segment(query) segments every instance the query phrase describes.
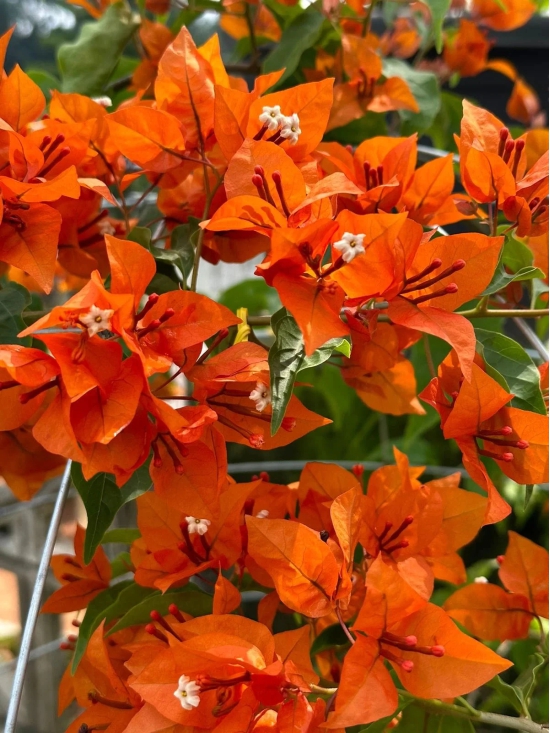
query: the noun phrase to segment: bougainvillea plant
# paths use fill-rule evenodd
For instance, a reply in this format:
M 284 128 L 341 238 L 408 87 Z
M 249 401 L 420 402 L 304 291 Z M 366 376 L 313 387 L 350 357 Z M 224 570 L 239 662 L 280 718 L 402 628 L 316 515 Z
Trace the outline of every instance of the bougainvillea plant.
M 547 316 L 548 157 L 543 115 L 535 93 L 506 60 L 489 58 L 490 32 L 517 29 L 537 10 L 531 0 L 473 0 L 468 11 L 447 0 L 380 4 L 387 30 L 374 33 L 375 2 L 323 0 L 305 8 L 291 0 L 199 1 L 182 9 L 162 0 L 136 3 L 73 0 L 92 16 L 76 41 L 59 48 L 59 77 L 39 84 L 17 66 L 0 79 L 0 273 L 0 473 L 19 500 L 28 500 L 69 461 L 89 521 L 75 534 L 74 555 L 55 555 L 51 566 L 60 586 L 44 603 L 43 613 L 72 613 L 75 632 L 63 645 L 70 657 L 59 691 L 60 713 L 75 700 L 81 709 L 67 733 L 199 733 L 303 733 L 377 731 L 469 733 L 477 727 L 542 732 L 535 692 L 547 666 L 548 552 L 507 521 L 521 484 L 526 503 L 548 473 L 548 363 L 542 359 Z M 464 467 L 430 479 L 399 449 L 369 475 L 359 461 L 350 471 L 313 453 L 295 482 L 274 483 L 265 471 L 238 483 L 228 470 L 227 448 L 248 456 L 283 447 L 327 429 L 332 411 L 310 409 L 320 370 L 354 397 L 339 428 L 360 461 L 371 453 L 350 431 L 355 415 L 411 417 L 418 437 L 425 423 L 442 437 L 438 445 Z M 448 85 L 488 69 L 511 79 L 507 116 L 525 127 L 509 126 L 481 106 L 455 96 Z M 250 287 L 221 303 L 197 292 L 201 261 L 212 264 L 253 263 Z M 463 547 L 490 531 L 503 534 L 503 554 L 478 566 L 484 556 L 464 559 Z M 133 501 L 137 526 L 110 529 L 120 508 Z M 222 39 L 197 23 L 215 11 Z M 501 332 L 519 321 L 525 346 Z M 128 550 L 112 560 L 103 546 L 126 542 Z M 520 661 L 513 650 L 530 639 L 530 658 Z M 252 311 L 248 292 L 261 293 L 263 306 Z M 10 31 L 0 38 L 0 61 L 4 61 Z

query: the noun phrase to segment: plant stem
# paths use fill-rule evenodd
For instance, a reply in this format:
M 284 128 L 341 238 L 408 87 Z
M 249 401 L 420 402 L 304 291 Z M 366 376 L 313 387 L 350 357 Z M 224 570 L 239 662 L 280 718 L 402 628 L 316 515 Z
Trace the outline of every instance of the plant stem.
M 367 37 L 370 30 L 372 19 L 373 11 L 376 4 L 377 0 L 372 0 L 368 8 L 364 20 L 363 18 L 362 34 L 361 34 L 363 38 Z
M 344 632 L 348 639 L 352 644 L 355 644 L 355 639 L 352 635 L 344 621 L 343 621 L 339 607 L 337 605 L 336 610 L 336 615 L 341 626 Z
M 527 733 L 543 733 L 549 729 L 542 725 L 533 721 L 522 718 L 516 718 L 499 714 L 481 711 L 474 711 L 452 704 L 446 703 L 436 700 L 429 700 L 421 699 L 403 690 L 399 690 L 400 695 L 429 711 L 436 714 L 459 718 L 467 719 L 482 724 L 520 731 Z

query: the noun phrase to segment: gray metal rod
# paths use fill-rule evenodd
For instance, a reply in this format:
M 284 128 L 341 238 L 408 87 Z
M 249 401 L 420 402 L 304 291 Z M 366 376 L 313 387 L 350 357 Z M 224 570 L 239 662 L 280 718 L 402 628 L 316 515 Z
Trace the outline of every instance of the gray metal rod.
M 31 649 L 31 643 L 40 609 L 42 595 L 61 519 L 63 508 L 70 484 L 70 473 L 72 461 L 68 460 L 66 465 L 59 491 L 54 507 L 42 555 L 40 560 L 21 643 L 15 671 L 14 678 L 5 725 L 4 733 L 14 733 Z

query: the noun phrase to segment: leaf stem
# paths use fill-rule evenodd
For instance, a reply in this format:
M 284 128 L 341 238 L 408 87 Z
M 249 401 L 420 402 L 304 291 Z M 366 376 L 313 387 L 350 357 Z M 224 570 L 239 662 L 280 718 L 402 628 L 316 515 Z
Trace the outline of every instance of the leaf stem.
M 520 731 L 527 733 L 545 733 L 548 728 L 536 722 L 522 718 L 515 718 L 510 716 L 464 708 L 457 705 L 446 703 L 436 700 L 421 699 L 404 690 L 399 690 L 399 694 L 404 698 L 412 701 L 416 704 L 433 713 L 458 718 L 467 719 L 482 724 Z

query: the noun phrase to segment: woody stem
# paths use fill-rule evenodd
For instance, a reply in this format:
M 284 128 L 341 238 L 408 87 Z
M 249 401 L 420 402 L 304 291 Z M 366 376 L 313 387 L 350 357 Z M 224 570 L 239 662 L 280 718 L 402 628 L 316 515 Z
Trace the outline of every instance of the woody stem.
M 204 229 L 200 228 L 199 231 L 195 253 L 192 275 L 190 289 L 192 291 L 196 291 L 197 285 L 199 268 L 205 231 Z M 209 209 L 213 198 L 221 182 L 221 178 L 212 191 L 210 191 L 206 197 L 202 220 L 207 218 Z M 205 182 L 206 180 L 206 170 L 205 172 Z
M 481 711 L 474 711 L 453 704 L 445 703 L 435 700 L 421 699 L 404 690 L 399 690 L 399 694 L 404 698 L 412 701 L 416 704 L 433 713 L 458 718 L 467 719 L 482 724 L 520 731 L 527 733 L 544 733 L 548 730 L 540 724 L 524 718 L 516 718 L 500 714 Z

